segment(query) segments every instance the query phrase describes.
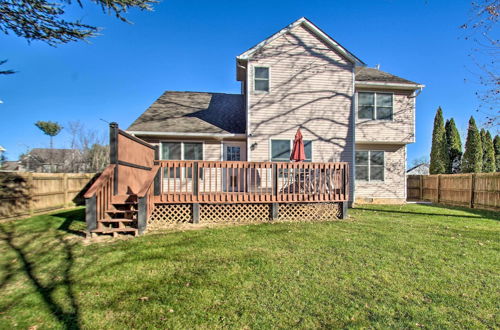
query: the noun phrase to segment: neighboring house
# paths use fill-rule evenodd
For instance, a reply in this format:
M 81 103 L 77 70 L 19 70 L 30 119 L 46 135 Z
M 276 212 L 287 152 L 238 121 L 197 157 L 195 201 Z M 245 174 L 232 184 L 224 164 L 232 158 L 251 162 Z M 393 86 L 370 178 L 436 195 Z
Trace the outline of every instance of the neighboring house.
M 429 171 L 430 165 L 426 163 L 422 163 L 411 168 L 407 171 L 407 175 L 429 175 Z
M 4 161 L 1 165 L 0 170 L 5 171 L 23 171 L 23 167 L 21 166 L 19 161 Z
M 83 163 L 81 152 L 75 149 L 59 149 L 39 148 L 35 148 L 30 150 L 27 154 L 22 155 L 20 158 L 20 162 L 25 171 L 32 172 L 80 172 L 85 170 L 86 164 Z
M 351 200 L 396 203 L 406 201 L 406 145 L 415 142 L 415 99 L 422 85 L 367 66 L 358 58 L 308 20 L 301 18 L 236 58 L 236 79 L 241 82 L 241 94 L 232 94 L 197 92 L 166 92 L 129 126 L 128 132 L 160 147 L 160 159 L 177 160 L 289 161 L 292 143 L 297 129 L 301 128 L 305 143 L 306 161 L 319 162 L 345 161 L 351 165 Z

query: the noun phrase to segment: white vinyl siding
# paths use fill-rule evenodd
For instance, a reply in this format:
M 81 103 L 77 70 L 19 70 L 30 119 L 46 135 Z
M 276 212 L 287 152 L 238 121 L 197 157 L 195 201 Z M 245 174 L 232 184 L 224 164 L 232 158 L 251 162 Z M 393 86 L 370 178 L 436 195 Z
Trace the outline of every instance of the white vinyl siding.
M 415 99 L 413 91 L 403 90 L 395 90 L 391 91 L 383 90 L 362 90 L 358 89 L 357 93 L 356 120 L 356 142 L 360 144 L 373 143 L 410 143 L 415 142 Z M 372 94 L 375 100 L 373 93 L 392 95 L 392 120 L 374 120 L 376 100 L 373 101 L 373 113 L 370 113 L 371 118 L 362 119 L 363 115 L 368 117 L 369 108 L 362 108 L 362 106 L 369 107 L 362 101 L 364 93 Z M 378 103 L 377 112 L 379 117 L 385 115 L 389 110 L 389 101 L 383 97 L 377 97 Z

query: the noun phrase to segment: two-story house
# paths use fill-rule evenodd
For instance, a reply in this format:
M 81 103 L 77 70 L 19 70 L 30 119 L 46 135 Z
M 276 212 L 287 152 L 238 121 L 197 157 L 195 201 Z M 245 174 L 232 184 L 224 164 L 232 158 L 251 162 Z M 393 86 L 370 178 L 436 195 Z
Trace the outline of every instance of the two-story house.
M 159 147 L 161 160 L 196 160 L 289 161 L 295 132 L 300 128 L 304 137 L 306 161 L 319 162 L 345 161 L 350 164 L 351 200 L 362 202 L 398 203 L 406 200 L 406 145 L 415 142 L 415 99 L 422 85 L 367 66 L 358 58 L 308 20 L 302 18 L 243 53 L 236 58 L 236 79 L 241 82 L 241 94 L 232 94 L 197 92 L 166 92 L 158 99 L 128 128 L 128 132 Z

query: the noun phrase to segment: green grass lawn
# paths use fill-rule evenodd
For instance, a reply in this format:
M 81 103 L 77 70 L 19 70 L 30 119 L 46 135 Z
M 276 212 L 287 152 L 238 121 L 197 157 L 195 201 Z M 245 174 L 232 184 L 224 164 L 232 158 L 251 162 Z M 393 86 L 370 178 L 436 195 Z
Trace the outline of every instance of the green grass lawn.
M 0 328 L 117 328 L 259 328 L 320 327 L 491 328 L 500 328 L 500 215 L 496 213 L 422 205 L 368 206 L 350 211 L 350 220 L 315 223 L 282 223 L 219 227 L 173 232 L 156 232 L 132 239 L 112 239 L 97 243 L 86 243 L 80 235 L 85 226 L 83 208 L 15 221 L 0 223 Z

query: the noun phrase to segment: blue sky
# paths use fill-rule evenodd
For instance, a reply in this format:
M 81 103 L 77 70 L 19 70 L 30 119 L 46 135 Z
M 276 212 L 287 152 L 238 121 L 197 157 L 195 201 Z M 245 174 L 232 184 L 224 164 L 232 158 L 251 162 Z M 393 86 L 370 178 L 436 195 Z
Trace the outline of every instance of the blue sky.
M 28 44 L 25 40 L 12 36 L 0 35 L 0 59 L 10 60 L 2 67 L 16 69 L 18 74 L 0 77 L 0 111 L 2 115 L 0 123 L 0 144 L 6 148 L 8 159 L 14 159 L 28 148 L 49 146 L 49 139 L 34 126 L 36 120 L 53 120 L 66 126 L 68 121 L 81 120 L 88 127 L 106 132 L 108 124 L 100 120 L 115 121 L 125 128 L 149 106 L 165 90 L 222 92 L 238 93 L 241 87 L 235 78 L 235 57 L 295 20 L 304 15 L 370 66 L 381 65 L 381 69 L 427 86 L 417 100 L 417 142 L 408 146 L 409 160 L 429 154 L 433 119 L 437 107 L 442 106 L 445 117 L 454 117 L 462 134 L 466 131 L 467 121 L 471 114 L 476 115 L 477 100 L 474 92 L 478 88 L 476 70 L 468 57 L 472 44 L 462 38 L 465 33 L 458 27 L 468 20 L 470 1 L 416 0 L 321 1 L 271 1 L 213 1 L 165 0 L 155 6 L 155 12 L 131 11 L 127 17 L 135 24 L 123 23 L 90 4 L 83 8 L 71 8 L 68 14 L 89 24 L 102 27 L 102 35 L 91 39 L 89 43 L 81 42 L 64 45 L 54 48 L 39 42 Z M 69 136 L 64 130 L 55 140 L 55 147 L 69 147 Z

